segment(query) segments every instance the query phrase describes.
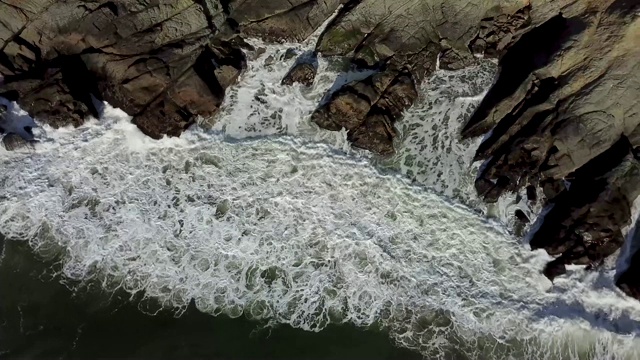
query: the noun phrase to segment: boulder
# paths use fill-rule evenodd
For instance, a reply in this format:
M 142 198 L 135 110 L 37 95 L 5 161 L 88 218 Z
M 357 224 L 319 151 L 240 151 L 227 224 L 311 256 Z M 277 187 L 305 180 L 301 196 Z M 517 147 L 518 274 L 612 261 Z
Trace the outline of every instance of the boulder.
M 282 84 L 290 86 L 295 83 L 299 83 L 305 86 L 312 86 L 317 72 L 317 67 L 312 64 L 308 63 L 297 63 L 285 76 L 282 81 Z
M 480 51 L 491 49 L 490 54 L 497 57 L 516 39 L 518 32 L 530 26 L 529 15 L 530 4 L 521 0 L 480 0 L 470 1 L 414 0 L 400 2 L 388 0 L 364 0 L 347 2 L 321 35 L 315 49 L 326 56 L 348 56 L 357 69 L 376 69 L 380 73 L 358 83 L 348 84 L 332 95 L 329 102 L 319 107 L 313 118 L 318 125 L 330 130 L 339 130 L 343 127 L 349 130 L 349 137 L 354 145 L 383 154 L 393 153 L 394 124 L 417 97 L 417 85 L 434 71 L 439 60 L 443 69 L 454 70 L 474 64 L 476 60 L 468 44 L 490 37 L 500 44 L 486 44 Z M 370 84 L 376 79 L 387 79 L 381 91 Z M 403 74 L 388 91 L 386 89 L 399 72 Z M 382 92 L 388 95 L 378 104 Z

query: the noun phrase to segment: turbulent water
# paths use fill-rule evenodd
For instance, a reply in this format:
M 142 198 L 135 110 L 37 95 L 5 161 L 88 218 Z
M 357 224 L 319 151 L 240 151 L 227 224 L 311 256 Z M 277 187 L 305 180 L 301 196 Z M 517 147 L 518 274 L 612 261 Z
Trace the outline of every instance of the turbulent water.
M 634 359 L 640 357 L 640 303 L 626 297 L 613 286 L 614 269 L 588 273 L 576 268 L 553 285 L 539 273 L 548 257 L 540 252 L 531 252 L 505 229 L 516 201 L 506 200 L 498 206 L 498 221 L 485 219 L 472 187 L 478 164 L 470 164 L 479 140 L 462 141 L 456 137 L 462 120 L 470 114 L 493 79 L 493 65 L 486 64 L 457 73 L 440 71 L 423 85 L 424 96 L 399 125 L 398 154 L 392 159 L 377 159 L 348 146 L 345 133 L 320 131 L 308 117 L 338 76 L 341 82 L 367 75 L 362 73 L 342 73 L 329 61 L 321 59 L 318 79 L 312 89 L 280 87 L 279 81 L 295 60 L 281 61 L 285 46 L 269 46 L 231 91 L 220 117 L 205 121 L 179 138 L 154 141 L 141 134 L 123 113 L 106 105 L 101 118 L 77 129 L 44 130 L 34 151 L 1 152 L 0 232 L 13 239 L 27 240 L 40 255 L 60 261 L 62 276 L 83 283 L 99 281 L 108 290 L 121 289 L 151 297 L 170 308 L 185 309 L 192 300 L 201 312 L 262 319 L 311 331 L 320 331 L 333 322 L 384 328 L 396 343 L 431 358 L 539 358 Z

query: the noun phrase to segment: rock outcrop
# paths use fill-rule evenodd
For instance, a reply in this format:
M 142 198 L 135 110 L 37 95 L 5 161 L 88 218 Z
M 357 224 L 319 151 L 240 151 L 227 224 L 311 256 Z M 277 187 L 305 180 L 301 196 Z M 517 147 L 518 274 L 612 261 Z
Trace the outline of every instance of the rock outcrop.
M 336 131 L 344 128 L 349 131 L 348 136 L 353 145 L 384 155 L 393 154 L 393 139 L 396 135 L 393 125 L 396 119 L 400 117 L 404 109 L 408 108 L 414 102 L 418 95 L 413 78 L 409 72 L 385 71 L 367 78 L 365 80 L 348 84 L 332 94 L 328 102 L 317 109 L 312 116 L 312 120 L 323 128 Z
M 551 278 L 562 272 L 565 264 L 587 265 L 591 268 L 595 268 L 621 247 L 624 242 L 622 228 L 629 225 L 631 221 L 630 207 L 634 200 L 640 193 L 640 161 L 633 156 L 628 139 L 622 139 L 609 149 L 592 160 L 569 176 L 568 188 L 549 201 L 554 205 L 546 216 L 540 228 L 531 239 L 531 249 L 544 248 L 549 254 L 559 256 L 556 260 L 550 264 L 544 272 Z
M 282 80 L 281 84 L 290 86 L 297 82 L 308 87 L 313 85 L 318 69 L 318 62 L 316 54 L 304 54 L 300 56 L 292 68 L 287 73 Z M 285 54 L 285 59 L 287 55 Z
M 639 194 L 640 118 L 640 0 L 406 0 L 156 0 L 89 0 L 7 0 L 0 2 L 0 96 L 17 101 L 28 113 L 53 126 L 81 125 L 88 116 L 98 116 L 94 98 L 106 101 L 130 114 L 140 129 L 151 137 L 177 136 L 200 116 L 210 117 L 218 111 L 228 87 L 234 83 L 246 64 L 242 49 L 250 48 L 240 36 L 258 36 L 271 41 L 302 41 L 338 11 L 317 42 L 315 53 L 348 58 L 354 69 L 372 71 L 372 76 L 345 85 L 326 96 L 312 116 L 313 122 L 328 130 L 346 129 L 353 145 L 384 155 L 392 154 L 396 122 L 418 97 L 418 85 L 440 66 L 453 71 L 477 62 L 475 54 L 499 59 L 500 73 L 494 85 L 461 132 L 464 137 L 486 136 L 476 154 L 476 160 L 485 162 L 475 184 L 479 194 L 492 203 L 505 193 L 526 191 L 529 201 L 554 205 L 530 243 L 559 257 L 544 270 L 550 279 L 562 273 L 566 264 L 585 264 L 594 268 L 623 244 L 621 229 L 630 222 L 632 202 Z M 312 84 L 316 67 L 311 63 L 298 62 L 283 80 L 283 84 Z M 640 294 L 640 286 L 636 280 L 640 259 L 638 254 L 618 282 L 628 294 Z M 516 214 L 523 227 L 529 220 L 524 213 Z
M 499 1 L 487 0 L 466 1 L 416 0 L 400 2 L 388 0 L 349 1 L 324 32 L 317 43 L 316 50 L 327 56 L 348 56 L 357 69 L 378 69 L 379 73 L 359 82 L 348 84 L 332 95 L 328 103 L 321 106 L 312 117 L 319 126 L 332 130 L 339 130 L 343 127 L 349 131 L 349 138 L 355 146 L 367 149 L 386 156 L 393 152 L 394 123 L 416 99 L 418 84 L 435 70 L 439 56 L 444 69 L 459 69 L 474 63 L 475 59 L 469 46 L 472 42 L 477 50 L 497 56 L 515 39 L 515 34 L 530 23 L 528 3 L 520 0 Z
M 97 116 L 92 96 L 106 101 L 130 114 L 143 132 L 157 139 L 165 135 L 177 136 L 194 121 L 196 116 L 210 116 L 216 113 L 224 97 L 225 89 L 244 67 L 243 52 L 228 41 L 215 36 L 229 34 L 224 9 L 217 0 L 201 1 L 188 0 L 147 2 L 138 0 L 110 1 L 72 1 L 30 0 L 0 3 L 0 13 L 3 21 L 0 25 L 0 71 L 5 79 L 0 89 L 0 95 L 15 100 L 33 116 L 56 127 L 68 125 L 78 126 L 90 115 Z
M 640 104 L 637 100 L 640 90 L 640 0 L 575 1 L 568 0 L 555 2 L 531 1 L 531 24 L 501 56 L 499 77 L 463 130 L 463 136 L 470 137 L 489 133 L 476 153 L 476 160 L 486 161 L 476 181 L 476 189 L 490 203 L 506 193 L 520 191 L 522 187 L 541 188 L 547 202 L 554 205 L 531 241 L 532 248 L 542 248 L 559 257 L 547 266 L 545 273 L 550 279 L 563 273 L 565 264 L 582 264 L 594 268 L 621 247 L 624 241 L 621 229 L 631 222 L 631 204 L 640 193 L 640 165 L 637 158 L 640 145 Z M 632 282 L 627 281 L 625 286 L 630 289 Z
M 301 41 L 306 39 L 332 15 L 345 0 L 232 0 L 222 1 L 225 5 L 228 16 L 228 22 L 242 33 L 248 36 L 257 36 L 269 40 L 279 42 L 284 40 L 293 41 Z

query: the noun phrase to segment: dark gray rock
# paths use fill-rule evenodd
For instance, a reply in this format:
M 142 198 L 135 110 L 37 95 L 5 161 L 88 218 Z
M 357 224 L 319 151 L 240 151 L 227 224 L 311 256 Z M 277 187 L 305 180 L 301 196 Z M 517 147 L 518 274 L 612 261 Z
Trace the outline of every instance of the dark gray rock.
M 332 15 L 343 1 L 338 0 L 232 0 L 228 2 L 229 19 L 240 32 L 249 36 L 257 36 L 271 41 L 278 42 L 285 40 L 301 41 L 306 39 Z
M 393 139 L 396 134 L 393 126 L 396 119 L 400 117 L 402 112 L 414 102 L 418 95 L 413 78 L 410 73 L 389 71 L 373 75 L 362 81 L 350 83 L 332 94 L 328 102 L 317 109 L 312 116 L 312 120 L 322 128 L 336 131 L 344 128 L 348 130 L 349 139 L 355 146 L 384 155 L 393 153 Z
M 282 80 L 282 84 L 290 86 L 295 83 L 299 83 L 305 86 L 312 86 L 317 72 L 317 67 L 310 63 L 298 63 L 291 69 L 289 71 Z
M 199 1 L 186 0 L 150 3 L 141 0 L 105 1 L 68 1 L 62 2 L 33 0 L 15 3 L 0 3 L 0 15 L 4 21 L 7 14 L 19 13 L 16 17 L 0 23 L 5 27 L 0 30 L 4 58 L 0 69 L 6 83 L 0 86 L 0 95 L 14 98 L 32 115 L 54 126 L 79 125 L 90 115 L 97 115 L 90 95 L 107 101 L 129 113 L 143 132 L 157 139 L 165 135 L 176 136 L 193 123 L 196 116 L 212 116 L 218 111 L 227 87 L 233 82 L 245 64 L 242 52 L 230 39 L 223 8 L 217 0 Z

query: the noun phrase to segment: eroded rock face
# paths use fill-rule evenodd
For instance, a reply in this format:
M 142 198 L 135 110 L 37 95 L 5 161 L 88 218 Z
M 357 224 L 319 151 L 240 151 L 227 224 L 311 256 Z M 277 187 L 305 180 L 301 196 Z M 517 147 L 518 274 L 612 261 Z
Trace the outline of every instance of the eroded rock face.
M 319 107 L 312 116 L 312 120 L 321 127 L 330 130 L 338 131 L 344 128 L 349 131 L 348 136 L 353 145 L 379 154 L 386 155 L 393 153 L 393 139 L 396 135 L 393 125 L 396 119 L 400 117 L 403 110 L 407 108 L 414 102 L 418 95 L 412 76 L 409 72 L 400 72 L 388 71 L 373 75 L 362 81 L 357 81 L 346 85 L 333 94 L 327 103 Z
M 323 33 L 316 46 L 317 51 L 329 56 L 348 56 L 357 68 L 379 70 L 378 74 L 359 83 L 348 84 L 333 95 L 328 104 L 320 107 L 314 116 L 316 123 L 329 130 L 338 130 L 343 127 L 349 130 L 349 138 L 354 145 L 385 155 L 393 152 L 394 123 L 401 117 L 402 112 L 411 106 L 417 97 L 416 90 L 418 84 L 435 70 L 439 56 L 441 66 L 445 69 L 455 70 L 471 65 L 476 61 L 469 46 L 472 41 L 478 42 L 483 38 L 487 42 L 481 50 L 492 49 L 491 55 L 497 55 L 515 40 L 515 33 L 528 26 L 530 22 L 528 16 L 529 4 L 519 0 L 507 1 L 478 0 L 474 1 L 415 0 L 402 2 L 386 0 L 349 1 Z M 381 90 L 371 85 L 379 79 L 387 79 Z M 385 90 L 398 73 L 403 73 L 392 88 Z M 387 96 L 382 97 L 382 91 L 387 91 Z
M 296 82 L 308 87 L 313 85 L 318 69 L 318 63 L 316 54 L 303 54 L 298 59 L 293 67 L 287 72 L 282 81 L 282 85 L 292 86 Z M 285 59 L 289 56 L 290 50 L 285 55 Z
M 544 248 L 549 254 L 559 256 L 554 263 L 547 267 L 547 274 L 550 275 L 549 268 L 558 268 L 565 264 L 588 265 L 592 268 L 596 267 L 621 247 L 624 241 L 621 229 L 631 223 L 630 205 L 640 193 L 640 162 L 632 155 L 630 145 L 626 139 L 622 139 L 612 147 L 572 174 L 569 188 L 550 201 L 555 205 L 546 216 L 540 228 L 533 236 L 531 242 L 532 249 Z
M 159 1 L 152 4 L 142 0 L 106 1 L 72 1 L 60 2 L 42 0 L 0 3 L 0 13 L 16 15 L 0 26 L 0 37 L 3 54 L 0 63 L 5 82 L 0 88 L 0 95 L 15 99 L 32 115 L 54 126 L 79 125 L 90 115 L 98 115 L 90 95 L 105 100 L 132 115 L 136 124 L 148 135 L 157 138 L 167 135 L 176 136 L 193 123 L 196 116 L 211 116 L 216 113 L 224 96 L 225 88 L 231 84 L 244 65 L 244 58 L 241 51 L 228 42 L 216 39 L 216 35 L 229 33 L 223 8 L 217 0 L 199 1 Z
M 301 41 L 306 39 L 328 19 L 345 0 L 231 0 L 226 2 L 230 22 L 241 32 L 249 36 L 257 36 L 269 40 L 279 42 L 283 40 L 296 41 Z
M 564 264 L 582 264 L 594 268 L 621 247 L 624 241 L 621 229 L 631 222 L 630 206 L 640 193 L 640 166 L 638 159 L 640 124 L 640 104 L 637 100 L 640 89 L 640 1 L 607 0 L 595 2 L 566 0 L 547 4 L 542 1 L 531 1 L 529 12 L 531 24 L 500 57 L 500 74 L 496 82 L 463 130 L 463 136 L 472 137 L 490 132 L 476 153 L 476 160 L 485 160 L 485 165 L 476 182 L 477 191 L 489 202 L 495 201 L 505 193 L 519 191 L 522 187 L 541 188 L 546 198 L 541 200 L 555 204 L 539 230 L 534 234 L 531 243 L 532 248 L 543 248 L 558 258 L 544 270 L 549 278 L 564 274 Z M 633 293 L 631 282 L 626 280 L 627 292 Z

